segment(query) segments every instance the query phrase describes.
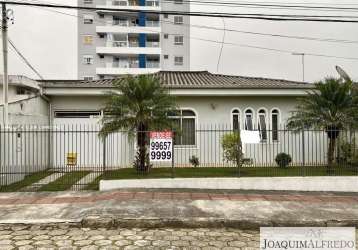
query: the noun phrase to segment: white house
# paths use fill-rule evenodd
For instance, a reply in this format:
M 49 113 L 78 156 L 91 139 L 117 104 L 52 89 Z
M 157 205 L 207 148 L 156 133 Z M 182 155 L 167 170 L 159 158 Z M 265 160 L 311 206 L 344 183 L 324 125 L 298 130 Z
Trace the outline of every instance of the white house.
M 179 116 L 172 118 L 177 120 L 181 127 L 183 132 L 176 140 L 175 153 L 176 164 L 187 167 L 189 158 L 193 155 L 198 156 L 202 165 L 213 166 L 227 165 L 224 159 L 220 142 L 222 135 L 238 127 L 247 130 L 260 130 L 261 140 L 260 144 L 244 146 L 245 154 L 252 162 L 258 165 L 274 165 L 274 159 L 277 153 L 284 152 L 290 153 L 293 157 L 295 164 L 325 163 L 326 138 L 321 132 L 314 133 L 317 139 L 317 133 L 321 133 L 314 145 L 315 149 L 302 147 L 305 138 L 300 135 L 283 130 L 286 121 L 297 103 L 297 98 L 301 97 L 314 88 L 313 84 L 283 80 L 213 74 L 206 71 L 179 72 L 175 71 L 161 71 L 153 75 L 159 78 L 162 84 L 169 89 L 171 94 L 177 96 L 177 103 L 181 111 Z M 124 133 L 119 133 L 108 138 L 105 147 L 100 139 L 93 134 L 81 138 L 73 139 L 76 134 L 69 131 L 90 130 L 99 130 L 101 113 L 104 106 L 106 92 L 113 90 L 112 79 L 91 81 L 42 81 L 43 94 L 50 99 L 51 122 L 57 129 L 66 131 L 62 137 L 59 133 L 54 144 L 53 165 L 63 166 L 65 159 L 65 152 L 74 152 L 78 154 L 80 165 L 87 167 L 99 166 L 103 163 L 105 154 L 106 167 L 128 166 L 133 162 L 134 149 Z M 94 156 L 90 152 L 102 151 Z
M 283 80 L 213 74 L 206 71 L 161 71 L 154 74 L 171 93 L 177 97 L 177 104 L 180 110 L 179 115 L 171 118 L 176 120 L 183 131 L 175 137 L 174 162 L 177 167 L 190 166 L 189 157 L 198 156 L 201 166 L 231 166 L 224 158 L 221 142 L 223 135 L 239 128 L 243 130 L 260 130 L 260 143 L 244 145 L 245 158 L 249 159 L 248 163 L 257 166 L 276 166 L 274 159 L 279 152 L 289 153 L 292 157 L 294 165 L 326 165 L 327 138 L 324 131 L 308 131 L 304 133 L 294 133 L 285 129 L 285 123 L 297 104 L 297 98 L 304 96 L 315 88 L 313 84 Z M 40 81 L 40 87 L 32 98 L 13 102 L 15 107 L 20 108 L 22 103 L 27 100 L 25 109 L 32 112 L 16 112 L 17 119 L 10 119 L 13 126 L 0 132 L 1 145 L 0 149 L 1 173 L 10 173 L 16 171 L 20 173 L 34 172 L 46 169 L 74 170 L 85 169 L 101 171 L 105 168 L 118 168 L 131 166 L 135 155 L 135 144 L 123 130 L 109 136 L 104 140 L 97 135 L 101 127 L 100 120 L 108 91 L 114 90 L 111 78 L 93 81 L 73 80 L 48 80 Z M 7 175 L 7 179 L 0 182 L 9 184 L 20 179 L 25 175 Z M 76 162 L 69 165 L 68 154 L 76 155 Z M 41 126 L 34 127 L 23 124 L 36 124 Z M 35 99 L 34 103 L 27 102 Z

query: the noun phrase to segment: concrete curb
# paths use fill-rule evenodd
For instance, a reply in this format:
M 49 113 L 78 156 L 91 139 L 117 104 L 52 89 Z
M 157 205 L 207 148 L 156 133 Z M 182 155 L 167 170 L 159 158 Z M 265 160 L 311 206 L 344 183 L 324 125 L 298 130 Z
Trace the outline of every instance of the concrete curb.
M 252 177 L 230 178 L 183 178 L 145 179 L 104 180 L 100 180 L 100 190 L 105 191 L 121 189 L 203 189 L 226 190 L 237 190 L 278 191 L 331 192 L 357 192 L 358 188 L 358 176 L 316 176 L 312 177 Z M 331 185 L 333 183 L 336 185 Z
M 223 218 L 189 218 L 185 219 L 171 218 L 145 218 L 117 218 L 112 216 L 90 215 L 81 220 L 53 221 L 40 220 L 16 221 L 1 221 L 0 226 L 18 225 L 27 226 L 35 225 L 60 227 L 64 225 L 77 228 L 82 227 L 95 229 L 96 228 L 106 228 L 110 229 L 117 228 L 176 228 L 224 228 L 247 229 L 257 230 L 261 227 L 353 227 L 358 228 L 358 220 L 333 220 L 301 221 L 277 220 L 273 221 L 267 220 L 231 220 Z

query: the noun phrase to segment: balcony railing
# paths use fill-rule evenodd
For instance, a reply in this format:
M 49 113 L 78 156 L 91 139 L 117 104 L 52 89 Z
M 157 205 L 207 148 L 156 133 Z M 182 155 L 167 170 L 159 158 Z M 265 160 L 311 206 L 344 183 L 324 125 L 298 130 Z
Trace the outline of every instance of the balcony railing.
M 160 65 L 159 61 L 147 61 L 146 64 L 146 68 L 159 68 L 160 66 Z
M 107 47 L 139 47 L 139 41 L 108 41 L 107 43 Z M 146 47 L 157 48 L 158 48 L 160 44 L 159 41 L 147 41 L 146 43 Z
M 126 41 L 111 41 L 113 42 L 109 42 L 109 44 L 110 46 L 108 47 L 128 47 L 128 42 Z
M 156 48 L 159 47 L 160 44 L 159 41 L 147 41 L 146 43 L 146 47 L 152 47 Z
M 146 25 L 144 26 L 149 27 L 159 27 L 160 25 L 159 21 L 155 21 L 147 20 L 146 23 Z
M 136 62 L 113 62 L 112 67 L 115 68 L 139 68 L 139 62 L 135 61 Z
M 159 1 L 155 1 L 155 0 L 154 1 L 150 0 L 149 1 L 147 0 L 146 2 L 146 6 L 157 7 L 159 6 Z
M 127 61 L 129 62 L 124 61 L 120 61 L 118 62 L 109 63 L 105 66 L 108 68 L 139 68 L 139 61 Z M 160 62 L 158 61 L 146 61 L 146 68 L 160 68 Z
M 107 3 L 107 5 L 112 6 L 139 6 L 139 1 L 133 0 L 108 0 Z M 146 6 L 154 7 L 158 7 L 159 5 L 159 1 L 157 0 L 147 0 L 146 2 Z
M 109 22 L 108 25 L 120 26 L 124 27 L 128 27 L 128 26 L 130 27 L 139 26 L 137 25 L 135 20 L 113 20 L 113 22 Z

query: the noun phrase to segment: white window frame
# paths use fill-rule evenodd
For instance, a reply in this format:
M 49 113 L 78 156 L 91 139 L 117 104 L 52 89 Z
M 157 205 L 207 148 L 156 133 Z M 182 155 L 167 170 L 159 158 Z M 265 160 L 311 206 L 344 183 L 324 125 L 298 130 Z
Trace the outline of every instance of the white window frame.
M 174 45 L 183 45 L 184 43 L 184 36 L 182 35 L 175 35 L 174 38 Z
M 85 14 L 87 15 L 83 15 L 83 23 L 86 24 L 93 24 L 94 22 L 94 16 L 92 15 Z
M 176 24 L 180 25 L 184 23 L 184 16 L 176 15 L 178 16 L 174 16 L 174 24 Z M 181 19 L 182 20 L 177 20 L 177 19 Z
M 91 55 L 83 55 L 83 64 L 88 65 L 93 65 L 94 61 L 94 57 Z
M 281 113 L 280 109 L 275 107 L 276 108 L 272 108 L 270 112 L 271 128 L 271 140 L 274 144 L 275 143 L 279 142 L 280 134 L 281 115 Z M 272 120 L 273 115 L 276 115 L 277 117 L 277 140 L 274 140 L 273 137 L 273 118 Z M 273 113 L 276 109 L 277 113 Z
M 259 108 L 257 112 L 257 127 L 260 133 L 260 136 L 261 142 L 267 142 L 268 140 L 268 112 L 266 108 Z M 260 117 L 263 116 L 264 116 L 265 128 L 266 139 L 263 139 L 263 134 L 261 121 Z M 263 112 L 263 113 L 261 112 L 262 110 Z
M 83 80 L 86 81 L 90 81 L 94 80 L 94 76 L 83 76 Z M 87 79 L 86 80 L 86 78 L 87 78 Z M 89 79 L 90 78 L 92 79 Z
M 180 128 L 182 128 L 182 121 L 183 119 L 182 112 L 187 110 L 192 112 L 196 115 L 194 116 L 184 116 L 184 118 L 189 119 L 194 119 L 194 139 L 195 143 L 193 145 L 189 145 L 179 144 L 173 146 L 176 148 L 197 148 L 198 144 L 197 135 L 196 131 L 197 131 L 198 113 L 192 108 L 187 108 L 183 107 L 176 110 L 180 112 L 180 116 L 169 116 L 169 118 L 176 119 L 180 119 Z
M 243 114 L 244 119 L 244 123 L 243 125 L 245 130 L 246 130 L 253 131 L 254 129 L 254 123 L 255 125 L 254 116 L 254 110 L 252 108 L 249 108 L 245 109 L 245 110 Z M 249 130 L 247 125 L 247 114 L 252 114 L 250 115 L 251 117 L 251 122 L 252 128 Z M 251 111 L 251 113 L 246 113 L 249 111 Z
M 174 65 L 177 66 L 183 66 L 184 64 L 184 57 L 182 56 L 174 56 Z M 176 59 L 178 58 L 182 58 L 181 62 L 178 62 Z
M 230 119 L 231 123 L 231 127 L 233 131 L 234 129 L 234 116 L 238 116 L 239 128 L 240 131 L 242 128 L 242 124 L 241 117 L 242 113 L 240 108 L 233 108 L 230 113 L 231 121 Z M 237 110 L 240 113 L 232 113 Z

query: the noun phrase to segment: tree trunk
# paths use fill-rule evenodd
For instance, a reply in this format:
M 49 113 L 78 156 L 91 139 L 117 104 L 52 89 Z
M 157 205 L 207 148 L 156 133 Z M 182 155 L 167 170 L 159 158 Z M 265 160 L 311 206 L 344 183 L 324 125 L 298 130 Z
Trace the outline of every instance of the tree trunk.
M 328 170 L 332 170 L 333 166 L 334 158 L 335 149 L 336 145 L 336 138 L 334 137 L 329 139 L 329 143 L 327 155 L 328 159 Z
M 146 126 L 143 124 L 139 124 L 137 134 L 138 138 L 137 142 L 138 146 L 138 152 L 139 162 L 138 171 L 143 173 L 148 171 L 148 167 L 146 163 L 146 135 L 147 131 L 146 130 Z

